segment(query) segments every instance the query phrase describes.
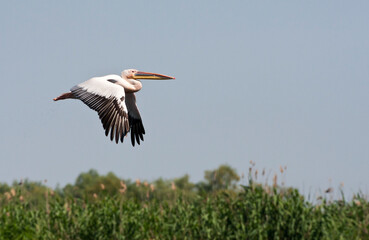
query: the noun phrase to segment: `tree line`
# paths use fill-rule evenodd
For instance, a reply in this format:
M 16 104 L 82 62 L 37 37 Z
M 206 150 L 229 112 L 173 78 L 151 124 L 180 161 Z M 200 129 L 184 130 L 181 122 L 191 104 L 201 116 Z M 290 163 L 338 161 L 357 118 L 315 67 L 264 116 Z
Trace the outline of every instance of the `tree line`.
M 220 165 L 217 169 L 204 171 L 204 180 L 197 183 L 191 182 L 188 174 L 178 178 L 170 179 L 166 179 L 160 178 L 150 182 L 146 181 L 126 179 L 119 178 L 116 174 L 110 172 L 105 175 L 99 174 L 97 170 L 92 169 L 87 172 L 81 173 L 76 179 L 74 184 L 68 184 L 63 187 L 57 187 L 54 189 L 49 188 L 45 182 L 39 182 L 31 181 L 27 179 L 19 182 L 15 181 L 9 185 L 5 183 L 0 183 L 0 196 L 1 201 L 5 201 L 16 198 L 22 201 L 26 199 L 30 204 L 35 205 L 45 204 L 48 198 L 54 197 L 57 198 L 65 198 L 78 199 L 88 201 L 109 197 L 118 196 L 124 199 L 136 199 L 137 201 L 170 200 L 174 200 L 179 197 L 186 199 L 192 199 L 199 195 L 205 195 L 221 191 L 226 191 L 231 194 L 236 194 L 240 177 L 235 169 L 227 165 Z

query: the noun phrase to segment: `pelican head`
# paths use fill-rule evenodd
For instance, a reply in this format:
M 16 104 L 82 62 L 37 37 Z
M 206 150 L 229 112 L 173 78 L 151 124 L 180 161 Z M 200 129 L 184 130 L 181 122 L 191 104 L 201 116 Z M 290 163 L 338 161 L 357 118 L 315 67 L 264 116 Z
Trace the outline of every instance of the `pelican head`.
M 165 80 L 174 79 L 176 78 L 160 74 L 155 73 L 145 72 L 134 69 L 127 69 L 122 72 L 122 77 L 129 79 L 142 79 L 161 80 Z

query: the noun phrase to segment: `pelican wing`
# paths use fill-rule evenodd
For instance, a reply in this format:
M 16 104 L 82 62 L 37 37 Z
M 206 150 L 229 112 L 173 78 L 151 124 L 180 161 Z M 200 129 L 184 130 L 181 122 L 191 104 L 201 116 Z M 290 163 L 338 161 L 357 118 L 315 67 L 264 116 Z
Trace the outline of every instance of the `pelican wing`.
M 114 83 L 120 81 L 120 77 L 116 75 L 109 75 L 107 76 L 93 78 L 75 86 L 71 90 L 74 96 L 82 101 L 90 108 L 98 112 L 99 117 L 105 130 L 105 135 L 108 136 L 110 131 L 110 138 L 113 142 L 115 136 L 116 144 L 120 140 L 122 143 L 129 130 L 128 112 L 125 103 L 125 93 L 124 88 Z
M 145 134 L 145 130 L 142 121 L 139 111 L 136 104 L 136 98 L 134 93 L 126 93 L 126 103 L 128 110 L 128 115 L 130 127 L 131 135 L 131 142 L 134 147 L 135 145 L 135 141 L 139 144 L 140 144 L 140 140 L 144 141 L 143 135 Z

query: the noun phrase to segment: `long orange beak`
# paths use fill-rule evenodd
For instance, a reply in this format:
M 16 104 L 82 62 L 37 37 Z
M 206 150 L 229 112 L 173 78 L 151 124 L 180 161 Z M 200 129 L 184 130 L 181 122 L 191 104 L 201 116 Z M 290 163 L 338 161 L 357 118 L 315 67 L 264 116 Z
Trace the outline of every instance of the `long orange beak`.
M 168 76 L 160 74 L 147 72 L 138 71 L 138 72 L 133 75 L 132 78 L 135 79 L 143 79 L 160 80 L 164 80 L 175 79 L 175 77 Z

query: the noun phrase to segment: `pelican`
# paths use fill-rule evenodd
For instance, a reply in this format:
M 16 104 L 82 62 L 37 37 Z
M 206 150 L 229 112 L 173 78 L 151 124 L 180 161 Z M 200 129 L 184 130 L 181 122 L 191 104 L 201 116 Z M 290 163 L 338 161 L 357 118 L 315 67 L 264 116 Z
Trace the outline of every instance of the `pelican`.
M 115 142 L 123 141 L 128 132 L 131 132 L 131 142 L 133 147 L 137 141 L 137 144 L 144 140 L 143 136 L 145 131 L 140 114 L 136 104 L 135 92 L 138 92 L 142 87 L 140 80 L 148 79 L 159 80 L 167 80 L 176 78 L 160 74 L 140 71 L 135 69 L 128 69 L 121 72 L 121 76 L 117 75 L 108 75 L 100 77 L 94 77 L 71 88 L 70 92 L 64 93 L 52 100 L 57 101 L 67 99 L 79 99 L 89 107 L 97 112 L 105 130 L 105 135 L 108 136 L 110 131 L 110 138 L 112 142 L 115 137 Z

